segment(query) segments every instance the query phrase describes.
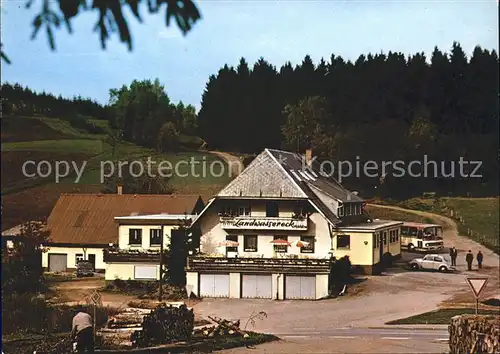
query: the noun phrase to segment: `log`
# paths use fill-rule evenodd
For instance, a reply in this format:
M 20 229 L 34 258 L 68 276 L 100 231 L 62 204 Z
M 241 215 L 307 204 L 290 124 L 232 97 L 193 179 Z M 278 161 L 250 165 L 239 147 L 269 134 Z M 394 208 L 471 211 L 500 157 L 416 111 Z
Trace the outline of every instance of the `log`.
M 243 331 L 239 328 L 240 322 L 240 320 L 239 320 L 232 322 L 218 318 L 216 318 L 209 316 L 208 318 L 221 326 L 225 327 L 233 331 L 242 335 L 248 334 L 244 331 Z
M 500 350 L 500 316 L 464 315 L 452 317 L 449 327 L 449 340 L 450 354 L 477 353 L 498 353 Z

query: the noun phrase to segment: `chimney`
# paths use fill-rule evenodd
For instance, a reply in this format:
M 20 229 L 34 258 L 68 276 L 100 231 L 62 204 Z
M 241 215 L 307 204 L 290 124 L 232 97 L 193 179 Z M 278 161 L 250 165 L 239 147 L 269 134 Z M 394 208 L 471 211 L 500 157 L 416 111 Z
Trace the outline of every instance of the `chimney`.
M 117 193 L 118 195 L 122 195 L 123 187 L 122 185 L 117 185 Z
M 305 154 L 305 161 L 308 166 L 310 166 L 312 161 L 312 149 L 306 149 Z

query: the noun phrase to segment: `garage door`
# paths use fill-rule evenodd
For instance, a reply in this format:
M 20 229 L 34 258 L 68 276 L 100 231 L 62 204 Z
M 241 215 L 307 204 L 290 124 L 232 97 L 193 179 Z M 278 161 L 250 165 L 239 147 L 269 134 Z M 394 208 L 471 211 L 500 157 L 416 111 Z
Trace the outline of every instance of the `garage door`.
M 141 279 L 148 280 L 156 280 L 157 276 L 158 266 L 135 266 L 134 273 L 134 279 L 141 280 Z
M 48 255 L 49 271 L 54 272 L 66 272 L 67 268 L 67 254 L 50 254 Z
M 200 293 L 201 297 L 229 297 L 229 274 L 200 274 Z
M 259 298 L 272 299 L 272 279 L 271 275 L 248 275 L 242 274 L 242 298 Z
M 315 276 L 286 276 L 285 281 L 285 297 L 288 299 L 316 299 L 316 280 Z

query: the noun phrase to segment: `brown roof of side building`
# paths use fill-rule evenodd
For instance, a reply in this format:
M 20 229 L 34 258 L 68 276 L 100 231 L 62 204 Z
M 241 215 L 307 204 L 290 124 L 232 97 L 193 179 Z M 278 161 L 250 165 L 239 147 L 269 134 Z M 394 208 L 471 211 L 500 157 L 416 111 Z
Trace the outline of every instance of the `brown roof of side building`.
M 199 195 L 184 195 L 104 194 L 61 194 L 47 221 L 47 226 L 51 233 L 51 243 L 83 245 L 106 245 L 112 242 L 116 243 L 118 239 L 118 232 L 114 217 L 134 215 L 159 214 L 163 213 L 172 214 L 198 214 L 204 207 L 204 203 Z

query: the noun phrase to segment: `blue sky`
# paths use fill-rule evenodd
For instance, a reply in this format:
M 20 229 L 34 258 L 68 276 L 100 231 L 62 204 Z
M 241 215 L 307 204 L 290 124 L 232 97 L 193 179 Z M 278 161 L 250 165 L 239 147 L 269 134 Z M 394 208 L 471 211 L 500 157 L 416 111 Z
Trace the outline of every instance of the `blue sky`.
M 1 23 L 3 48 L 12 62 L 11 66 L 2 62 L 2 81 L 17 82 L 37 90 L 44 90 L 65 96 L 80 95 L 93 98 L 102 103 L 107 103 L 109 89 L 130 83 L 134 79 L 159 78 L 172 101 L 192 104 L 199 110 L 201 97 L 209 76 L 216 73 L 225 63 L 236 66 L 240 57 L 244 56 L 251 65 L 261 56 L 279 68 L 288 59 L 294 64 L 299 64 L 307 53 L 317 63 L 322 56 L 328 61 L 332 53 L 354 61 L 360 54 L 395 51 L 411 54 L 418 52 L 431 53 L 435 45 L 444 50 L 450 50 L 453 41 L 458 41 L 469 56 L 475 46 L 498 50 L 498 0 L 448 1 L 440 0 L 422 1 L 335 1 L 287 1 L 259 0 L 247 1 L 202 0 L 196 2 L 203 17 L 185 38 L 176 26 L 165 27 L 164 15 L 148 16 L 143 8 L 145 22 L 141 24 L 129 15 L 129 21 L 134 41 L 134 52 L 129 52 L 115 34 L 108 43 L 107 51 L 101 50 L 99 36 L 93 29 L 98 14 L 91 12 L 80 16 L 73 21 L 74 33 L 70 36 L 64 26 L 55 32 L 57 51 L 50 51 L 45 31 L 41 30 L 36 39 L 30 40 L 32 19 L 39 8 L 25 9 L 23 0 L 2 0 L 2 16 Z M 37 0 L 35 5 L 40 6 L 41 1 Z

